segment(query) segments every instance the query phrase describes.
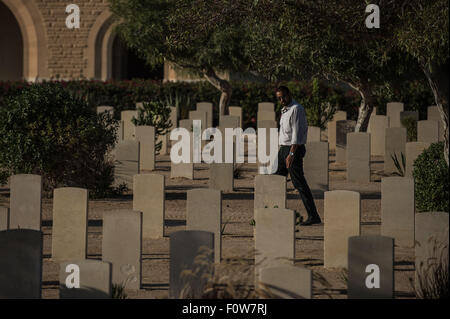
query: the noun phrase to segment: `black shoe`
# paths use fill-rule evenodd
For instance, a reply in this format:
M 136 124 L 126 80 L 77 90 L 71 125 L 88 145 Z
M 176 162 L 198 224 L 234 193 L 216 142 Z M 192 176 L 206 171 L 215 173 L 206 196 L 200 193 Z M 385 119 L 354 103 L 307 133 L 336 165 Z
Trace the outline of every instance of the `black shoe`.
M 309 218 L 305 221 L 299 224 L 302 226 L 307 226 L 315 224 L 321 224 L 322 222 L 320 218 L 320 217 L 313 218 L 307 217 Z

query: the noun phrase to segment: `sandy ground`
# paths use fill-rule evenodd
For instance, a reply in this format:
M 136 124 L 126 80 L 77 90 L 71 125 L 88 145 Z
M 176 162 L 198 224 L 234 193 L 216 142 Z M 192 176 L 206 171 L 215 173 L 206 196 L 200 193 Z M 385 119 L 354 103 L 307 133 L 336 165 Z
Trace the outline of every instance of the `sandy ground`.
M 160 239 L 144 240 L 142 259 L 142 288 L 137 291 L 127 291 L 128 298 L 167 298 L 169 283 L 169 235 L 173 232 L 185 229 L 186 192 L 191 189 L 208 187 L 208 170 L 206 164 L 195 164 L 194 180 L 178 178 L 170 179 L 170 156 L 158 156 L 154 173 L 166 175 L 166 196 L 165 237 Z M 223 259 L 239 258 L 252 274 L 254 262 L 252 250 L 254 246 L 253 227 L 250 223 L 253 217 L 254 179 L 256 172 L 256 165 L 247 163 L 242 166 L 242 177 L 235 180 L 235 190 L 230 193 L 223 193 L 223 221 L 226 225 L 222 239 Z M 295 264 L 313 270 L 314 276 L 322 275 L 330 286 L 326 288 L 317 278 L 313 282 L 314 298 L 346 298 L 346 285 L 342 269 L 323 269 L 323 225 L 297 226 L 295 250 L 296 255 Z M 346 182 L 345 164 L 340 166 L 334 162 L 334 154 L 330 154 L 329 163 L 330 179 L 329 190 L 353 190 L 361 193 L 361 235 L 380 234 L 380 189 L 383 165 L 383 158 L 373 157 L 371 163 L 371 182 L 367 184 L 354 184 Z M 101 259 L 102 221 L 102 212 L 123 208 L 132 209 L 132 195 L 125 195 L 120 198 L 101 200 L 90 200 L 89 205 L 88 242 L 88 259 Z M 52 200 L 43 199 L 43 225 L 44 241 L 42 298 L 59 298 L 58 281 L 59 265 L 51 260 Z M 415 298 L 410 280 L 414 276 L 414 249 L 395 247 L 395 298 Z M 306 217 L 306 212 L 297 193 L 289 180 L 288 185 L 287 208 L 296 210 Z M 238 270 L 237 275 L 242 284 L 252 285 L 251 277 Z M 0 197 L 0 204 L 9 206 L 9 192 L 4 187 Z M 316 197 L 314 201 L 323 220 L 323 198 Z

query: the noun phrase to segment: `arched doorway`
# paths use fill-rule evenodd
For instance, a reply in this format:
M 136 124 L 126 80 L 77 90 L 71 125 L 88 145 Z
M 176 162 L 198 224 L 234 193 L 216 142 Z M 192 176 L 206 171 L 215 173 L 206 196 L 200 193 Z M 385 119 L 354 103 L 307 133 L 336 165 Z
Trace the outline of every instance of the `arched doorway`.
M 112 78 L 115 80 L 147 79 L 158 80 L 163 80 L 164 76 L 164 68 L 163 64 L 152 68 L 133 50 L 127 47 L 127 45 L 116 35 L 112 47 Z
M 11 10 L 4 4 L 0 1 L 0 81 L 9 80 L 20 80 L 24 78 L 24 68 L 23 64 L 24 60 L 24 52 L 23 39 L 19 24 Z

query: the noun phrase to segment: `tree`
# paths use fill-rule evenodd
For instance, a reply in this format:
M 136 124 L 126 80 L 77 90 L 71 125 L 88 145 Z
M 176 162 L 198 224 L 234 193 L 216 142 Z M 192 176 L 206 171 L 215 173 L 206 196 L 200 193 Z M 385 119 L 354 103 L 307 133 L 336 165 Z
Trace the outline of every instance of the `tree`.
M 329 0 L 325 1 L 307 0 L 234 0 L 240 3 L 236 8 L 248 8 L 239 12 L 227 11 L 224 4 L 219 10 L 229 14 L 234 23 L 242 23 L 244 28 L 248 33 L 248 40 L 245 44 L 246 54 L 250 62 L 250 68 L 257 71 L 269 79 L 278 81 L 287 77 L 308 78 L 316 76 L 333 81 L 345 82 L 360 94 L 361 102 L 355 131 L 366 131 L 374 104 L 374 90 L 376 86 L 382 85 L 387 81 L 397 78 L 415 63 L 408 55 L 398 50 L 388 36 L 380 36 L 379 29 L 367 29 L 365 22 L 365 2 L 350 0 Z M 196 25 L 222 27 L 218 20 L 212 19 L 213 13 L 207 13 L 192 22 Z M 391 30 L 383 30 L 383 32 L 394 32 Z
M 242 49 L 246 39 L 246 33 L 239 24 L 232 23 L 231 19 L 225 19 L 230 16 L 228 12 L 218 11 L 218 6 L 223 6 L 224 10 L 238 12 L 240 3 L 236 3 L 232 0 L 216 0 L 212 1 L 186 0 L 110 0 L 112 12 L 121 20 L 117 30 L 129 46 L 137 50 L 152 65 L 168 61 L 176 66 L 190 71 L 203 77 L 221 92 L 219 107 L 221 115 L 227 114 L 232 92 L 231 86 L 225 78 L 218 75 L 222 71 L 234 72 L 247 70 L 248 62 Z M 203 16 L 207 12 L 215 12 L 214 18 L 220 20 L 222 28 L 211 28 L 206 24 L 198 27 L 192 22 Z
M 396 27 L 395 39 L 400 48 L 401 48 L 416 58 L 428 81 L 434 96 L 436 105 L 437 105 L 441 115 L 441 119 L 445 133 L 444 154 L 447 165 L 449 164 L 449 4 L 447 0 L 412 0 L 405 3 L 403 9 L 400 13 L 399 23 Z

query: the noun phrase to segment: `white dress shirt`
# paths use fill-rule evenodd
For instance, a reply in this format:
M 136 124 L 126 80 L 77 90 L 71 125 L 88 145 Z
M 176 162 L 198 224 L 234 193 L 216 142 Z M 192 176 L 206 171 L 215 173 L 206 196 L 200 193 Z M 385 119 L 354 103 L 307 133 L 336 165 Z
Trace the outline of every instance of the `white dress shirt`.
M 308 125 L 304 108 L 298 103 L 292 99 L 291 103 L 287 107 L 283 107 L 282 112 L 280 119 L 279 141 L 279 145 L 285 145 L 289 146 L 293 144 L 306 144 L 307 139 Z

